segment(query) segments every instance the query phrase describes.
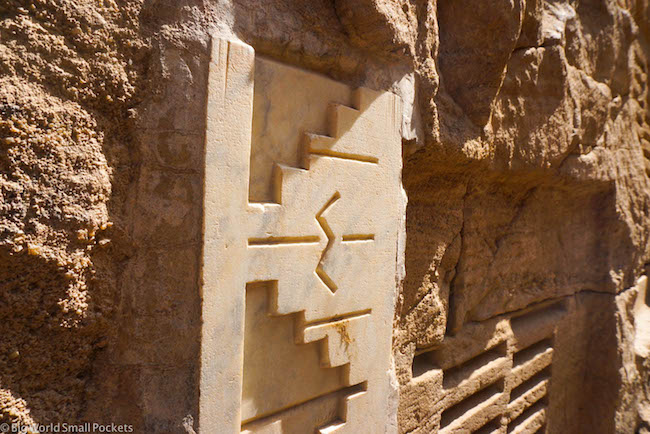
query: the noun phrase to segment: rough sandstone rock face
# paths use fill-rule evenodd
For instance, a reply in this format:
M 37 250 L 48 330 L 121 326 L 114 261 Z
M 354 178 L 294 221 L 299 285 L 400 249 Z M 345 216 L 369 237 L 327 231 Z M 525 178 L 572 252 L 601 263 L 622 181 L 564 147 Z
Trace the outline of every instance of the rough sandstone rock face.
M 650 209 L 650 97 L 647 86 L 650 3 L 646 0 L 533 1 L 372 0 L 291 2 L 287 0 L 74 2 L 65 0 L 10 1 L 0 4 L 0 334 L 0 422 L 38 422 L 87 420 L 134 424 L 138 432 L 191 432 L 198 430 L 201 303 L 199 292 L 205 106 L 210 34 L 245 41 L 261 55 L 325 74 L 345 84 L 395 92 L 403 98 L 403 181 L 407 194 L 405 267 L 393 329 L 395 368 L 400 385 L 399 430 L 431 433 L 441 422 L 452 431 L 459 419 L 497 430 L 545 424 L 549 432 L 643 432 L 650 429 L 649 359 L 646 350 L 647 320 L 637 281 L 650 261 L 648 213 Z M 510 384 L 519 348 L 513 323 L 561 303 L 562 319 L 524 355 L 543 358 L 552 345 L 552 362 L 517 387 Z M 495 359 L 502 374 L 467 401 L 440 401 L 445 371 L 462 365 L 455 375 L 489 372 Z M 536 397 L 529 410 L 514 401 L 524 396 Z M 461 365 L 484 353 L 488 364 Z M 471 409 L 485 409 L 486 418 L 475 416 Z M 412 383 L 415 367 L 422 380 Z
M 489 121 L 492 102 L 498 93 L 506 71 L 506 64 L 514 49 L 521 32 L 523 15 L 525 4 L 520 0 L 502 0 L 488 1 L 475 0 L 462 2 L 441 1 L 438 6 L 438 20 L 440 31 L 439 66 L 443 78 L 442 83 L 448 93 L 474 123 L 482 127 Z M 470 63 L 473 68 L 466 68 Z
M 0 271 L 0 335 L 1 391 L 0 420 L 28 422 L 76 418 L 85 406 L 94 357 L 107 343 L 108 336 L 117 332 L 112 315 L 116 298 L 116 269 L 124 258 L 126 244 L 119 241 L 121 204 L 129 181 L 132 147 L 127 109 L 135 103 L 139 85 L 137 70 L 144 67 L 136 61 L 142 45 L 136 32 L 138 8 L 131 4 L 120 8 L 111 2 L 100 8 L 91 3 L 63 2 L 16 3 L 4 2 L 0 7 L 0 114 Z

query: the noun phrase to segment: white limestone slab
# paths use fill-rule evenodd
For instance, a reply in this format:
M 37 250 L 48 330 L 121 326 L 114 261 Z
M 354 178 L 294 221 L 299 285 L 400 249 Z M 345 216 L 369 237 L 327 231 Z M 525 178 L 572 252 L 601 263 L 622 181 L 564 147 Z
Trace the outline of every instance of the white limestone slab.
M 351 88 L 318 75 L 257 57 L 248 45 L 215 39 L 210 64 L 207 112 L 203 271 L 203 320 L 199 428 L 202 433 L 275 432 L 369 433 L 393 432 L 396 425 L 391 349 L 398 257 L 398 240 L 403 210 L 401 179 L 401 101 L 391 93 Z M 272 202 L 250 202 L 259 197 Z M 287 144 L 274 142 L 280 138 L 288 140 Z

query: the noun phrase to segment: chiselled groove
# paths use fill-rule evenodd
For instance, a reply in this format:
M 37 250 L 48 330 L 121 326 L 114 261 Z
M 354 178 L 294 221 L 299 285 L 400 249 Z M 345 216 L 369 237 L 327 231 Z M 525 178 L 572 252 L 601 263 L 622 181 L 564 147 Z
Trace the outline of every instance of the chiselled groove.
M 490 434 L 499 432 L 501 428 L 500 420 L 500 416 L 498 416 L 498 417 L 488 422 L 473 433 L 477 434 Z
M 338 286 L 336 284 L 324 270 L 319 266 L 315 271 L 315 272 L 319 278 L 328 288 L 332 293 L 334 293 L 338 290 Z
M 248 241 L 248 245 L 252 247 L 274 246 L 277 245 L 310 244 L 315 244 L 319 242 L 320 238 L 316 236 L 305 236 L 301 237 L 278 237 L 256 238 L 250 238 Z
M 526 380 L 512 390 L 510 395 L 510 399 L 511 403 L 513 403 L 527 393 L 533 389 L 537 386 L 541 384 L 547 383 L 550 378 L 550 370 L 548 366 L 546 368 Z
M 351 312 L 333 317 L 309 322 L 302 322 L 303 327 L 309 327 L 323 325 L 331 323 L 340 322 L 338 321 L 348 320 L 360 317 L 370 314 L 373 311 L 370 309 L 366 309 L 361 311 Z
M 461 384 L 461 382 L 471 377 L 479 371 L 499 360 L 505 361 L 507 354 L 506 341 L 485 352 L 482 353 L 458 365 L 443 371 L 443 388 L 448 389 L 453 388 Z
M 549 380 L 547 379 L 536 384 L 524 392 L 515 400 L 508 405 L 507 411 L 509 420 L 514 420 L 527 410 L 531 406 L 538 402 L 547 402 L 547 392 L 549 385 Z
M 328 242 L 322 253 L 319 263 L 316 269 L 316 273 L 323 283 L 329 288 L 333 294 L 339 288 L 336 284 L 325 271 L 322 265 L 325 258 L 334 244 L 335 236 L 331 228 L 322 214 L 335 203 L 341 197 L 339 192 L 337 190 L 316 215 L 316 219 L 318 223 L 327 236 Z
M 350 234 L 348 235 L 343 235 L 342 238 L 342 242 L 363 242 L 374 241 L 376 235 L 372 234 Z
M 343 400 L 347 397 L 355 395 L 359 393 L 364 393 L 367 389 L 367 382 L 341 388 L 327 393 L 316 396 L 304 401 L 279 409 L 273 413 L 249 420 L 241 426 L 242 431 L 246 430 L 251 424 L 260 422 L 264 420 L 272 419 L 276 418 L 283 413 L 306 404 L 332 396 L 343 395 L 338 399 Z M 338 420 L 330 422 L 335 424 Z
M 514 354 L 513 359 L 513 365 L 515 368 L 524 364 L 532 360 L 537 356 L 545 353 L 550 350 L 552 351 L 552 338 L 546 338 L 527 347 Z
M 318 156 L 334 158 L 372 164 L 378 164 L 379 162 L 378 158 L 375 157 L 357 154 L 339 152 L 325 149 L 314 149 L 310 148 L 309 153 L 313 155 L 318 155 Z
M 361 383 L 347 388 L 344 390 L 349 390 L 345 397 L 341 399 L 341 405 L 339 405 L 339 411 L 337 419 L 328 423 L 321 427 L 318 431 L 322 433 L 325 432 L 334 431 L 343 425 L 347 422 L 346 411 L 346 405 L 344 405 L 344 401 L 353 397 L 367 393 L 368 389 L 368 383 L 369 382 L 365 381 Z
M 473 414 L 482 411 L 489 405 L 493 405 L 503 392 L 504 386 L 504 382 L 503 378 L 499 378 L 492 383 L 454 405 L 444 410 L 441 416 L 440 427 L 441 431 L 453 424 L 462 424 L 463 421 L 473 416 Z
M 226 65 L 225 72 L 224 89 L 227 88 L 228 84 L 229 75 L 230 63 L 230 56 L 231 48 L 232 48 L 230 43 L 227 44 Z
M 535 423 L 541 427 L 545 423 L 546 415 L 546 403 L 541 400 L 535 403 L 524 411 L 516 418 L 509 423 L 507 433 L 530 432 L 529 429 L 534 428 Z

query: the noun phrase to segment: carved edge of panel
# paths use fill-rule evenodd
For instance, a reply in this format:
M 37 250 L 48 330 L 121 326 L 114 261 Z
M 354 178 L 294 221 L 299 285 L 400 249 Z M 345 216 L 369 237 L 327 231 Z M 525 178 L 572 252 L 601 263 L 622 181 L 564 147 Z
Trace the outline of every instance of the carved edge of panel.
M 246 211 L 248 194 L 250 147 L 252 125 L 254 52 L 249 45 L 213 38 L 209 68 L 206 113 L 203 241 L 201 280 L 202 312 L 202 328 L 199 415 L 200 433 L 240 432 L 245 297 L 246 271 L 246 238 L 245 229 L 240 220 Z

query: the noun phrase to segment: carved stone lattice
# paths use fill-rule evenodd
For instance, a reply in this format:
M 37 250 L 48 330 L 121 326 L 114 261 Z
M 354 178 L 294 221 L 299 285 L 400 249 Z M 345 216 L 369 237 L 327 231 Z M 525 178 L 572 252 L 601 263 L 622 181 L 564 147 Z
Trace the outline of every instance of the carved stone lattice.
M 346 89 L 322 77 L 262 59 L 256 59 L 251 47 L 220 40 L 214 41 L 210 66 L 207 116 L 203 274 L 203 330 L 201 375 L 200 430 L 206 432 L 307 432 L 314 427 L 322 433 L 350 433 L 395 431 L 394 390 L 391 381 L 391 335 L 396 286 L 395 278 L 403 200 L 400 179 L 401 171 L 400 100 L 392 94 L 359 89 L 350 93 L 351 106 L 329 103 L 326 131 L 303 132 L 299 167 L 274 163 L 271 202 L 250 202 L 249 173 L 254 98 L 272 95 L 265 117 L 275 104 L 282 107 L 309 92 L 306 82 Z M 272 94 L 281 80 L 298 80 L 290 94 Z M 270 72 L 254 86 L 255 67 Z M 296 121 L 295 129 L 305 128 Z
M 430 351 L 424 351 L 414 357 L 412 380 L 401 389 L 402 405 L 416 405 L 410 409 L 421 415 L 424 422 L 421 426 L 401 427 L 404 432 L 477 433 L 527 433 L 540 432 L 546 425 L 556 327 L 565 316 L 571 305 L 570 300 L 561 300 L 523 313 L 517 317 L 502 317 L 478 323 L 467 324 L 457 335 L 447 337 L 440 348 Z

